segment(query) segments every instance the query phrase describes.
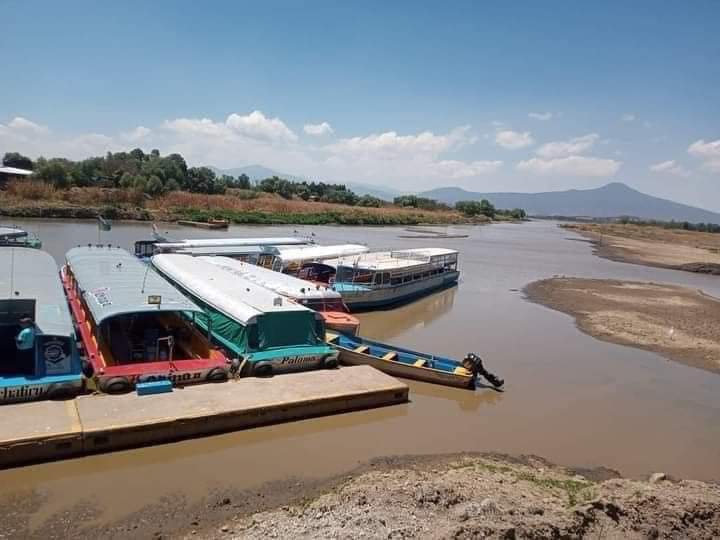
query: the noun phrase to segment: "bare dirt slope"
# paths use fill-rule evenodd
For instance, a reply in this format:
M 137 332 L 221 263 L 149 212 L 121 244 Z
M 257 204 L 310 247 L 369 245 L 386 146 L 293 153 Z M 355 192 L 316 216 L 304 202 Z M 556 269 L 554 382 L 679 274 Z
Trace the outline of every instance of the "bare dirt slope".
M 582 331 L 598 339 L 658 352 L 667 358 L 715 372 L 720 374 L 720 302 L 696 290 L 672 285 L 611 280 L 574 278 L 552 278 L 531 283 L 524 290 L 530 300 L 574 316 L 578 326 Z
M 589 470 L 584 475 L 551 465 L 538 458 L 511 459 L 499 456 L 455 456 L 439 460 L 399 463 L 393 467 L 369 471 L 346 479 L 313 500 L 235 518 L 205 533 L 191 532 L 186 538 L 454 538 L 712 538 L 720 535 L 720 487 L 692 481 L 672 481 L 659 474 L 650 481 L 636 481 L 616 478 L 599 481 Z
M 720 275 L 720 234 L 689 231 L 650 226 L 611 224 L 570 224 L 562 227 L 582 234 L 594 241 L 597 255 L 611 260 Z

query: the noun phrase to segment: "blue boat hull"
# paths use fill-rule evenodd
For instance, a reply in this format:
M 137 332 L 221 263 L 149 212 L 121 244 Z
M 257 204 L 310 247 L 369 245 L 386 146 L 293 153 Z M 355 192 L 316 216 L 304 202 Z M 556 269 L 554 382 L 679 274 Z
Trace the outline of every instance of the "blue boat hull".
M 454 271 L 423 281 L 413 282 L 396 286 L 390 286 L 374 288 L 368 287 L 361 287 L 346 290 L 342 290 L 342 284 L 335 285 L 338 291 L 342 294 L 343 300 L 351 311 L 361 311 L 393 306 L 409 302 L 438 290 L 448 288 L 456 285 L 460 274 Z
M 328 342 L 338 350 L 341 362 L 350 365 L 368 365 L 394 376 L 456 387 L 474 389 L 476 380 L 472 373 L 464 369 L 459 361 L 444 357 L 440 357 L 373 341 L 357 336 L 352 336 L 328 333 Z

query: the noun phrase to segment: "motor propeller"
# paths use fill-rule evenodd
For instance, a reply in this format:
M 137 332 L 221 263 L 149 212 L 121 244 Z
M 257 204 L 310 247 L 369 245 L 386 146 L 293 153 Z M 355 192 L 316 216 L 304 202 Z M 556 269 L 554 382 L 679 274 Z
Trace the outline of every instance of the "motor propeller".
M 480 357 L 474 353 L 469 352 L 462 361 L 463 367 L 472 373 L 476 377 L 479 375 L 488 381 L 493 387 L 498 388 L 502 387 L 504 384 L 504 380 L 492 373 L 486 370 Z

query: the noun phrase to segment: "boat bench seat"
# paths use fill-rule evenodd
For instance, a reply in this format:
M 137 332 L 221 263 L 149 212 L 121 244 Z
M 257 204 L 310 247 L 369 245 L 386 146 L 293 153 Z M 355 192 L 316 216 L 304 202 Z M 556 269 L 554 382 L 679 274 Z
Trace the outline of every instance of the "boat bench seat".
M 370 347 L 366 345 L 362 345 L 357 347 L 354 349 L 354 352 L 366 354 L 369 352 L 370 348 Z
M 415 361 L 414 366 L 418 367 L 422 367 L 425 365 L 426 361 L 425 359 L 420 358 Z
M 383 356 L 382 359 L 388 361 L 393 361 L 397 360 L 398 356 L 398 352 L 390 351 Z

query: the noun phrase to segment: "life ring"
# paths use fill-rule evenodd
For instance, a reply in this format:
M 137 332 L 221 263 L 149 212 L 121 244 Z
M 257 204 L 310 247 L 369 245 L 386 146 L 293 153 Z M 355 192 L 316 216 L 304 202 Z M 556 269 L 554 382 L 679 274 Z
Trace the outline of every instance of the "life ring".
M 131 389 L 131 385 L 129 380 L 125 377 L 113 377 L 106 380 L 99 385 L 100 390 L 105 393 L 112 394 L 120 394 L 129 392 Z
M 221 367 L 215 367 L 208 372 L 206 379 L 209 382 L 225 382 L 228 378 L 228 373 L 226 369 Z
M 266 361 L 262 361 L 257 363 L 252 366 L 252 375 L 256 377 L 270 377 L 273 373 L 273 367 L 271 363 Z

